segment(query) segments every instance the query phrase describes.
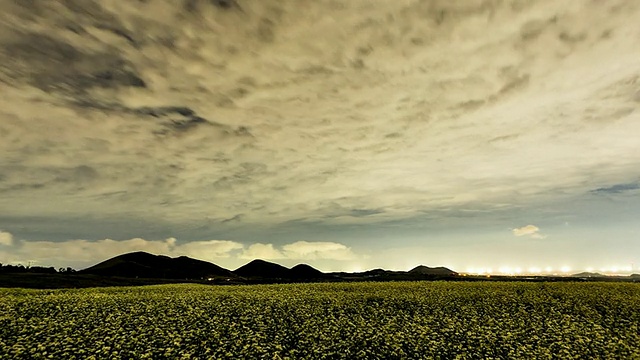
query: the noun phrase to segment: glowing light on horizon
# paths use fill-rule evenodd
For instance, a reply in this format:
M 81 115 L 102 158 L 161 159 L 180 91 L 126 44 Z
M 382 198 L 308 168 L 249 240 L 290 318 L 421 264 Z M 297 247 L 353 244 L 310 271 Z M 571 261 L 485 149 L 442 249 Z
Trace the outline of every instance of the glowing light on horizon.
M 629 273 L 633 272 L 633 267 L 628 265 L 626 266 L 618 266 L 604 267 L 599 269 L 600 272 L 604 274 L 612 274 Z
M 555 268 L 551 266 L 542 267 L 533 265 L 528 267 L 512 266 L 503 265 L 497 268 L 478 266 L 473 266 L 467 267 L 465 272 L 466 274 L 483 275 L 509 275 L 513 276 L 526 275 L 539 275 L 543 274 L 554 275 L 566 275 L 574 271 L 597 272 L 604 274 L 627 274 L 632 273 L 634 269 L 632 265 L 622 266 L 614 266 L 597 268 L 593 266 L 590 266 L 576 270 L 568 265 L 563 265 Z

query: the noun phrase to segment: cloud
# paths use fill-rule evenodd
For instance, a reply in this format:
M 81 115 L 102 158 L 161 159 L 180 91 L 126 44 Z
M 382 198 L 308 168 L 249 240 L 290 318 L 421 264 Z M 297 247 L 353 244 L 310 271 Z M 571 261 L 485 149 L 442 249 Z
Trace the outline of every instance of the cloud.
M 357 257 L 350 248 L 343 244 L 332 242 L 315 242 L 300 241 L 284 245 L 279 249 L 272 244 L 264 244 L 260 243 L 251 245 L 241 253 L 241 258 L 248 259 L 256 259 L 275 260 L 279 259 L 298 260 L 315 260 L 319 259 L 328 260 L 351 260 Z
M 180 245 L 173 249 L 172 253 L 178 255 L 182 255 L 204 259 L 227 258 L 235 250 L 243 249 L 243 245 L 237 242 L 224 240 L 209 240 L 207 241 L 198 241 L 190 242 Z
M 352 209 L 350 213 L 351 216 L 356 217 L 365 217 L 367 216 L 380 214 L 385 212 L 379 209 Z
M 12 35 L 0 38 L 0 59 L 3 64 L 0 109 L 0 227 L 12 230 L 17 238 L 28 238 L 18 228 L 53 239 L 162 238 L 172 236 L 203 239 L 235 238 L 234 229 L 285 229 L 287 237 L 272 241 L 283 232 L 268 230 L 264 237 L 236 236 L 279 245 L 206 242 L 184 247 L 150 240 L 126 242 L 126 248 L 218 258 L 241 256 L 274 259 L 349 258 L 351 250 L 319 244 L 280 245 L 312 237 L 326 240 L 351 239 L 345 246 L 369 241 L 350 236 L 331 237 L 339 231 L 386 230 L 389 222 L 413 224 L 397 228 L 398 240 L 433 224 L 470 225 L 470 218 L 492 221 L 504 215 L 514 224 L 530 218 L 510 209 L 524 209 L 552 198 L 558 202 L 578 194 L 606 200 L 591 193 L 628 191 L 629 186 L 606 186 L 636 182 L 640 159 L 637 76 L 640 70 L 635 39 L 624 34 L 636 33 L 640 6 L 619 0 L 616 12 L 587 4 L 540 0 L 514 9 L 506 2 L 486 7 L 484 2 L 391 2 L 342 1 L 338 22 L 327 21 L 328 1 L 300 2 L 243 2 L 243 21 L 221 32 L 215 21 L 202 21 L 211 9 L 199 7 L 203 14 L 184 13 L 181 1 L 153 2 L 154 11 L 146 11 L 143 2 L 123 2 L 100 9 L 115 31 L 92 31 L 70 37 L 62 22 L 86 29 L 88 18 L 66 2 L 33 2 L 29 17 L 20 16 L 18 1 L 0 3 L 0 33 Z M 116 254 L 117 242 L 75 242 L 68 247 L 97 247 L 95 261 Z M 257 43 L 256 30 L 273 35 L 272 43 Z M 425 15 L 448 13 L 441 25 L 439 21 L 425 21 Z M 403 19 L 384 26 L 362 26 L 387 19 Z M 310 219 L 298 227 L 287 227 L 289 220 Z M 107 226 L 105 220 L 122 218 L 121 226 Z M 65 255 L 54 243 L 50 251 L 62 259 Z M 184 18 L 187 27 L 176 25 L 175 13 Z M 358 33 L 359 41 L 345 39 L 344 33 Z M 144 233 L 141 224 L 162 224 Z M 320 32 L 323 37 L 309 45 L 309 37 Z M 25 219 L 24 227 L 15 225 L 13 218 Z M 136 78 L 144 81 L 146 88 L 135 86 Z M 545 237 L 537 231 L 526 239 Z M 212 44 L 223 51 L 197 45 Z
M 532 225 L 528 225 L 523 227 L 517 228 L 512 229 L 514 235 L 517 236 L 531 235 L 534 234 L 539 231 L 539 227 Z
M 351 260 L 357 258 L 350 248 L 342 244 L 334 242 L 315 242 L 299 241 L 294 243 L 285 245 L 283 247 L 284 252 L 288 258 L 295 259 L 303 259 L 307 260 L 320 259 L 343 260 Z
M 63 241 L 35 241 L 21 240 L 15 243 L 11 234 L 7 232 L 0 232 L 0 242 L 5 248 L 2 254 L 2 260 L 14 263 L 30 263 L 46 265 L 54 264 L 61 265 L 87 266 L 124 253 L 143 251 L 155 254 L 171 256 L 187 256 L 198 259 L 214 262 L 218 260 L 231 258 L 240 259 L 289 260 L 350 260 L 358 258 L 349 247 L 343 244 L 332 242 L 317 242 L 299 241 L 278 247 L 270 243 L 254 243 L 247 246 L 235 241 L 225 240 L 209 240 L 182 242 L 173 237 L 162 240 L 148 240 L 141 238 L 135 238 L 124 240 L 105 239 L 94 241 L 80 239 Z
M 591 191 L 593 193 L 617 194 L 621 193 L 634 190 L 639 190 L 640 188 L 640 184 L 638 183 L 626 183 L 622 184 L 618 184 L 608 187 L 599 188 Z
M 274 248 L 273 244 L 267 244 L 257 243 L 251 245 L 241 253 L 240 257 L 244 259 L 259 259 L 270 260 L 281 259 L 285 258 L 282 252 Z
M 537 239 L 541 239 L 546 238 L 546 235 L 541 234 L 539 231 L 540 230 L 537 226 L 533 225 L 528 225 L 521 227 L 512 229 L 513 234 L 518 237 L 523 236 L 529 236 L 532 238 Z
M 12 234 L 8 232 L 0 231 L 0 245 L 9 246 L 11 246 L 13 243 L 13 238 Z
M 317 15 L 327 13 L 327 2 L 287 6 L 274 4 L 279 15 L 265 31 L 269 45 L 255 43 L 262 40 L 250 35 L 268 14 L 258 5 L 243 8 L 247 19 L 223 37 L 215 26 L 183 11 L 179 2 L 162 2 L 153 13 L 136 1 L 119 6 L 117 12 L 97 6 L 122 37 L 105 32 L 71 43 L 59 19 L 42 10 L 25 21 L 14 5 L 2 5 L 2 30 L 12 34 L 10 42 L 0 41 L 0 55 L 8 79 L 1 86 L 0 153 L 0 207 L 14 216 L 56 218 L 85 216 L 100 219 L 126 212 L 150 221 L 165 221 L 180 225 L 201 219 L 244 225 L 281 223 L 303 217 L 331 223 L 353 224 L 412 218 L 421 213 L 512 204 L 570 188 L 585 192 L 598 187 L 591 184 L 615 184 L 638 167 L 638 131 L 635 77 L 640 69 L 632 39 L 624 35 L 640 10 L 629 2 L 620 4 L 622 11 L 612 14 L 594 7 L 554 2 L 523 6 L 515 17 L 510 6 L 444 5 L 414 1 L 371 5 L 345 1 L 338 26 Z M 551 34 L 555 27 L 537 27 L 552 19 L 597 42 L 568 43 Z M 145 24 L 145 53 L 182 53 L 171 58 L 139 54 L 136 35 L 127 31 L 125 24 Z M 398 22 L 387 27 L 361 27 L 364 19 L 402 18 L 411 30 L 401 38 Z M 212 42 L 225 49 L 255 48 L 257 53 L 237 51 L 192 51 L 199 42 Z M 421 14 L 453 13 L 437 30 Z M 357 32 L 367 39 L 367 50 L 357 42 L 344 41 L 344 32 Z M 188 31 L 176 26 L 172 13 L 191 18 Z M 60 4 L 56 10 L 74 20 L 77 9 Z M 308 46 L 309 35 L 322 31 L 324 40 Z M 491 16 L 487 31 L 480 31 L 478 18 Z M 51 231 L 51 225 L 33 222 L 40 232 Z M 26 120 L 42 120 L 37 126 L 25 127 Z M 449 71 L 426 71 L 440 67 L 447 62 Z M 599 192 L 625 190 L 616 186 Z M 464 41 L 449 41 L 464 33 Z M 129 49 L 118 53 L 99 49 Z M 50 61 L 68 56 L 74 61 Z M 425 42 L 424 34 L 438 34 Z
M 211 261 L 217 259 L 229 257 L 231 252 L 243 248 L 242 244 L 233 241 L 221 240 L 211 240 L 180 243 L 174 238 L 170 238 L 163 240 L 148 240 L 139 238 L 120 240 L 105 239 L 96 241 L 82 240 L 71 240 L 58 242 L 50 241 L 31 241 L 21 240 L 9 251 L 4 255 L 14 262 L 31 262 L 41 264 L 55 263 L 60 264 L 85 264 L 89 265 L 128 252 L 140 251 L 171 256 L 179 256 L 183 255 L 203 260 Z

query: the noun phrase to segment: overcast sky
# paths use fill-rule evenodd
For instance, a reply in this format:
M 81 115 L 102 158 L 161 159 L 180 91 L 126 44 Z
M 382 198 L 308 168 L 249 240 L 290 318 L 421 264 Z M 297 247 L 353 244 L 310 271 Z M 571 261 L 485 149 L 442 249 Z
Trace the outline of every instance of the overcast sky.
M 173 256 L 186 255 L 234 269 L 256 257 L 288 265 L 305 262 L 322 270 L 409 269 L 417 265 L 447 266 L 459 271 L 567 271 L 640 272 L 640 57 L 640 1 L 537 1 L 239 0 L 68 1 L 3 1 L 0 10 L 0 262 L 83 268 L 124 252 L 140 250 Z

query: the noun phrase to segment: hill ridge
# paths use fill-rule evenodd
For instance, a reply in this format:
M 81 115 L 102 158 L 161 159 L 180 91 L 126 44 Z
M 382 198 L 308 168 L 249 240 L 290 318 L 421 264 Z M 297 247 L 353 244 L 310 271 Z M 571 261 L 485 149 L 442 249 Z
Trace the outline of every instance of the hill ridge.
M 262 259 L 254 259 L 232 271 L 207 261 L 196 259 L 183 255 L 172 257 L 165 255 L 157 255 L 142 251 L 133 251 L 110 258 L 78 272 L 80 274 L 87 274 L 133 278 L 195 279 L 232 278 L 242 281 L 241 279 L 260 279 L 273 281 L 337 280 L 362 276 L 368 278 L 403 277 L 416 279 L 435 276 L 442 277 L 457 276 L 456 272 L 444 267 L 431 267 L 420 265 L 408 271 L 392 271 L 378 268 L 356 273 L 339 272 L 327 273 L 321 271 L 306 263 L 300 263 L 290 268 Z
M 166 255 L 158 255 L 152 254 L 142 251 L 137 251 L 119 255 L 103 261 L 88 268 L 78 271 L 82 274 L 90 274 L 106 276 L 137 277 L 177 279 L 177 278 L 194 279 L 216 276 L 233 276 L 232 272 L 215 264 L 206 261 L 195 259 L 185 256 L 181 256 L 172 258 Z

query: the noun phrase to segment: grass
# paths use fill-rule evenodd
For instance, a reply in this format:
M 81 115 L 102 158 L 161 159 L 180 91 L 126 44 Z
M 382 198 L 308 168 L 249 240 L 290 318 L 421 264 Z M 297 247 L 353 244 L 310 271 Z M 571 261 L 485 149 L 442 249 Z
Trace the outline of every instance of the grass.
M 193 284 L 51 290 L 0 289 L 0 358 L 154 358 L 387 359 L 427 358 L 439 359 L 574 358 L 640 358 L 640 284 L 630 283 L 407 282 L 345 283 L 215 286 Z

